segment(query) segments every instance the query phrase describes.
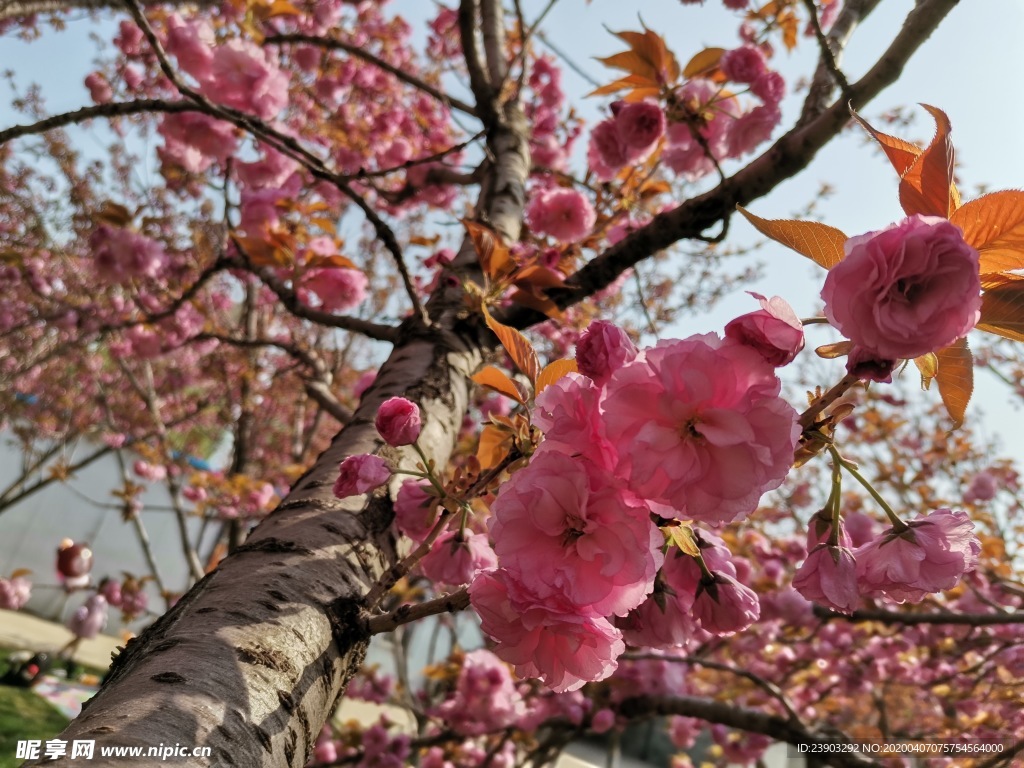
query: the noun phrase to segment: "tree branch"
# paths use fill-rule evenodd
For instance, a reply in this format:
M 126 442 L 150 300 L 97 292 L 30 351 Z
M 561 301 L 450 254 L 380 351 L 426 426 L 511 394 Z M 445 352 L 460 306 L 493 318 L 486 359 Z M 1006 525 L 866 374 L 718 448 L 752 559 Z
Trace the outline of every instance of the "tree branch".
M 948 625 L 991 626 L 1024 624 L 1024 612 L 986 613 L 975 614 L 948 612 L 920 613 L 909 613 L 881 610 L 858 610 L 849 615 L 833 611 L 816 605 L 814 609 L 814 615 L 826 621 L 839 620 L 853 622 L 878 622 L 905 625 Z
M 693 697 L 660 698 L 643 696 L 624 700 L 619 707 L 620 714 L 634 718 L 677 715 L 697 718 L 754 733 L 759 733 L 780 741 L 795 745 L 830 745 L 851 743 L 848 738 L 828 735 L 802 727 L 787 719 L 712 700 Z M 880 762 L 862 756 L 857 753 L 843 753 L 829 752 L 828 756 L 833 765 L 843 767 L 857 767 L 882 766 Z

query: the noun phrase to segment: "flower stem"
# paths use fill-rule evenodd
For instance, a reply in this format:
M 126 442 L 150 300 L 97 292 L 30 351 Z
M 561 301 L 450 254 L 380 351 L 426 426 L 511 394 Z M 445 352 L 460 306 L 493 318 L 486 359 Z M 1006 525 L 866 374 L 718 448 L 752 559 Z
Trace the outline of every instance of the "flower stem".
M 842 458 L 834 446 L 829 446 L 828 449 L 832 455 L 835 462 L 858 481 L 868 492 L 885 513 L 892 525 L 894 532 L 900 534 L 910 527 L 899 517 L 885 500 L 851 463 Z

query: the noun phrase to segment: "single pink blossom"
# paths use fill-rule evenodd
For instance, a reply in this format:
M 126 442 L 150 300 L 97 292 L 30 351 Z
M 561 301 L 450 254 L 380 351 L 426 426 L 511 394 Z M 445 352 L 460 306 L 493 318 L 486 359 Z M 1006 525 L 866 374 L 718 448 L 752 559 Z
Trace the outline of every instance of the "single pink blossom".
M 595 713 L 591 719 L 590 729 L 592 733 L 599 734 L 605 733 L 615 725 L 616 719 L 614 711 L 608 708 L 602 708 Z
M 812 550 L 795 575 L 793 582 L 794 588 L 807 600 L 819 603 L 840 612 L 848 614 L 853 612 L 860 600 L 860 596 L 857 585 L 856 561 L 851 551 L 845 547 L 838 547 L 821 544 Z
M 384 484 L 390 479 L 391 470 L 386 461 L 381 457 L 369 454 L 360 454 L 345 458 L 339 466 L 339 475 L 333 487 L 334 495 L 339 498 L 344 498 L 366 493 Z
M 422 541 L 432 529 L 437 519 L 437 497 L 428 492 L 430 485 L 428 481 L 411 478 L 402 483 L 394 504 L 396 525 L 406 535 L 415 541 Z
M 751 92 L 767 105 L 778 105 L 785 95 L 786 89 L 785 81 L 781 74 L 773 70 L 767 70 L 750 85 Z
M 320 299 L 320 308 L 330 312 L 347 312 L 354 308 L 365 300 L 367 293 L 368 280 L 365 274 L 359 270 L 347 268 L 327 267 L 308 269 L 303 276 L 299 293 L 304 300 L 308 300 L 309 291 L 313 293 Z
M 964 500 L 969 503 L 974 503 L 980 501 L 991 501 L 996 495 L 999 489 L 999 485 L 996 478 L 992 473 L 983 470 L 974 475 L 968 488 L 964 495 Z
M 609 181 L 615 177 L 619 171 L 629 163 L 634 153 L 625 145 L 616 128 L 614 119 L 607 119 L 597 124 L 592 130 L 587 155 L 588 164 L 595 176 L 602 181 Z
M 548 235 L 562 242 L 571 243 L 579 241 L 588 235 L 593 228 L 596 220 L 596 214 L 588 198 L 578 191 L 562 188 L 555 188 L 543 191 L 533 197 L 526 208 L 526 217 L 531 229 L 540 234 Z
M 928 515 L 921 516 L 909 523 L 907 529 L 899 533 L 891 528 L 880 537 L 858 548 L 854 553 L 857 561 L 857 576 L 862 595 L 873 597 L 883 595 L 897 602 L 919 602 L 925 595 L 954 588 L 964 573 L 974 569 L 981 546 L 977 536 L 973 534 L 974 525 L 965 512 L 940 509 Z
M 177 58 L 179 67 L 200 82 L 205 81 L 210 75 L 214 54 L 215 36 L 212 28 L 207 21 L 194 21 L 185 22 L 179 14 L 175 12 L 168 17 L 165 45 L 166 50 Z
M 710 334 L 679 340 L 665 340 L 613 373 L 603 405 L 607 433 L 618 453 L 617 471 L 641 497 L 677 508 L 681 516 L 712 523 L 733 521 L 751 512 L 764 492 L 778 487 L 788 472 L 800 428 L 793 408 L 778 396 L 781 387 L 772 367 L 755 350 Z
M 401 397 L 392 397 L 382 403 L 378 410 L 375 420 L 375 426 L 384 441 L 394 447 L 414 444 L 419 436 L 422 426 L 420 411 L 418 406 L 408 399 Z
M 792 362 L 804 346 L 804 336 L 802 324 L 789 304 L 777 295 L 770 300 L 759 294 L 751 293 L 760 303 L 763 309 L 735 318 L 725 326 L 725 335 L 756 350 L 773 366 L 780 367 Z
M 825 315 L 834 326 L 857 346 L 874 353 L 878 358 L 893 360 L 918 357 L 945 347 L 967 334 L 978 321 L 981 304 L 978 252 L 965 242 L 959 228 L 941 217 L 914 215 L 885 229 L 849 239 L 844 246 L 846 257 L 828 272 L 821 295 L 825 303 Z
M 591 323 L 579 338 L 576 347 L 576 359 L 579 372 L 587 376 L 599 386 L 604 386 L 614 371 L 636 358 L 639 352 L 623 329 L 607 321 L 598 320 Z
M 581 614 L 576 606 L 555 596 L 541 600 L 503 570 L 480 573 L 469 588 L 471 603 L 481 619 L 481 629 L 496 643 L 495 654 L 513 666 L 520 677 L 540 677 L 549 688 L 559 693 L 578 690 L 587 682 L 606 679 L 617 669 L 617 658 L 625 649 L 620 633 L 604 618 Z
M 583 375 L 570 373 L 550 385 L 537 395 L 533 418 L 533 422 L 544 434 L 543 446 L 547 450 L 556 450 L 568 455 L 579 455 L 608 470 L 614 469 L 616 462 L 616 451 L 606 436 L 600 410 L 601 391 L 590 379 Z
M 664 133 L 666 125 L 665 114 L 659 105 L 651 102 L 616 102 L 612 107 L 616 132 L 623 145 L 633 151 L 647 155 Z
M 748 44 L 732 50 L 727 51 L 722 55 L 719 65 L 723 73 L 731 82 L 746 84 L 755 83 L 767 70 L 767 64 L 764 54 L 758 47 Z
M 543 599 L 558 597 L 594 615 L 626 614 L 651 592 L 656 571 L 662 562 L 661 535 L 649 519 L 650 511 L 595 464 L 554 451 L 537 452 L 528 467 L 512 475 L 492 505 L 492 535 L 501 565 L 534 594 Z
M 159 276 L 166 266 L 168 259 L 162 245 L 156 241 L 129 229 L 100 224 L 89 237 L 89 244 L 93 252 L 93 263 L 99 277 L 110 282 L 123 282 L 130 278 L 150 278 Z
M 728 129 L 728 156 L 737 158 L 756 149 L 759 145 L 768 140 L 781 119 L 781 111 L 777 105 L 767 104 L 754 108 L 738 117 Z
M 760 617 L 760 607 L 757 595 L 728 574 L 714 573 L 713 577 L 702 580 L 694 601 L 693 612 L 701 627 L 712 634 L 725 635 L 741 631 L 749 626 Z
M 18 610 L 28 603 L 31 593 L 31 582 L 23 576 L 16 576 L 9 579 L 0 577 L 0 609 L 13 610 Z
M 88 639 L 95 638 L 106 625 L 108 617 L 108 606 L 106 598 L 97 593 L 90 596 L 85 603 L 77 609 L 67 621 L 68 628 L 79 638 Z
M 288 102 L 288 78 L 266 54 L 261 48 L 246 40 L 232 39 L 217 47 L 213 54 L 208 77 L 202 79 L 200 90 L 203 94 L 220 103 L 233 108 L 254 113 L 264 120 L 274 118 Z
M 470 583 L 478 572 L 495 568 L 499 564 L 486 534 L 449 532 L 439 537 L 434 543 L 430 551 L 420 562 L 420 568 L 424 575 L 439 584 L 454 586 Z
M 93 72 L 86 76 L 84 83 L 90 93 L 90 96 L 95 103 L 102 104 L 110 102 L 113 97 L 113 91 L 107 79 L 101 74 L 97 72 Z

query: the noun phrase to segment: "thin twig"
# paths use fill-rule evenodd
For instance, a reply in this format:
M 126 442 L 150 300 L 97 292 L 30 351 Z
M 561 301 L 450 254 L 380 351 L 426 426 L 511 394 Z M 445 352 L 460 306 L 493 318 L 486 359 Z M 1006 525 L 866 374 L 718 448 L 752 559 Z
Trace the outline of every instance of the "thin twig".
M 388 613 L 374 616 L 367 620 L 367 628 L 370 635 L 390 632 L 402 625 L 430 616 L 446 613 L 454 613 L 466 609 L 470 602 L 467 588 L 463 588 L 456 592 L 416 604 L 406 604 Z

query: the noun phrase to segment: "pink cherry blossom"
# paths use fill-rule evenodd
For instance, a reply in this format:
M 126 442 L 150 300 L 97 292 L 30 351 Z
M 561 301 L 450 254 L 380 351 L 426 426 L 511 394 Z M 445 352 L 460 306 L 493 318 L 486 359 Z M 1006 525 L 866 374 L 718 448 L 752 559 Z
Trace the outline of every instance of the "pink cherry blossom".
M 729 522 L 752 512 L 763 492 L 780 486 L 792 463 L 792 454 L 800 430 L 794 409 L 778 396 L 780 385 L 772 367 L 754 350 L 711 334 L 664 341 L 612 374 L 603 406 L 607 432 L 619 454 L 617 471 L 640 496 L 680 509 L 680 515 L 707 522 Z
M 544 432 L 544 449 L 559 451 L 568 455 L 580 455 L 600 467 L 610 470 L 614 468 L 616 461 L 615 449 L 605 435 L 604 423 L 600 413 L 601 391 L 587 376 L 570 373 L 550 385 L 537 396 L 533 419 L 535 425 Z
M 94 72 L 85 77 L 84 83 L 90 93 L 90 96 L 95 103 L 100 104 L 106 103 L 111 101 L 113 97 L 113 92 L 109 83 L 105 77 L 100 73 Z
M 995 476 L 990 472 L 984 470 L 974 475 L 967 490 L 964 495 L 964 500 L 970 503 L 981 501 L 991 501 L 996 495 L 999 489 L 999 484 Z
M 731 125 L 728 132 L 728 156 L 737 158 L 752 151 L 771 137 L 772 132 L 781 120 L 781 111 L 774 103 L 756 107 L 738 117 Z
M 613 119 L 607 119 L 597 124 L 591 132 L 587 156 L 589 166 L 597 178 L 602 181 L 608 181 L 614 178 L 621 169 L 631 162 L 632 153 L 622 140 Z
M 553 451 L 543 451 L 536 453 L 528 467 L 512 475 L 492 505 L 492 534 L 502 567 L 515 575 L 516 579 L 540 598 L 560 597 L 596 615 L 624 614 L 638 605 L 652 589 L 655 574 L 661 563 L 661 535 L 649 520 L 649 510 L 592 463 Z
M 233 39 L 217 47 L 214 52 L 208 77 L 203 80 L 200 90 L 203 94 L 220 103 L 244 111 L 250 111 L 263 119 L 270 119 L 276 116 L 288 102 L 288 79 L 275 63 L 269 60 L 265 52 L 249 41 Z
M 201 82 L 205 81 L 210 75 L 214 54 L 215 36 L 212 28 L 207 21 L 193 21 L 185 22 L 178 13 L 172 13 L 167 20 L 167 29 L 165 47 L 168 52 L 176 57 L 180 68 Z
M 666 124 L 664 112 L 657 104 L 649 102 L 618 102 L 612 106 L 616 131 L 623 145 L 628 148 L 646 155 L 664 133 Z
M 428 492 L 429 481 L 411 478 L 402 483 L 394 504 L 396 524 L 401 531 L 415 541 L 422 541 L 432 529 L 437 518 L 437 497 Z
M 570 243 L 579 241 L 588 235 L 593 228 L 596 220 L 596 214 L 588 198 L 581 193 L 571 189 L 553 188 L 541 192 L 533 196 L 526 209 L 526 217 L 531 229 L 540 234 L 548 235 L 562 242 Z
M 401 397 L 392 397 L 382 403 L 378 410 L 375 420 L 375 427 L 385 442 L 394 447 L 414 444 L 419 436 L 422 426 L 420 411 L 418 406 L 408 399 Z
M 607 321 L 595 320 L 581 335 L 576 346 L 576 360 L 579 371 L 590 378 L 599 386 L 604 386 L 614 371 L 636 358 L 638 350 L 623 329 Z
M 105 280 L 112 282 L 123 282 L 130 278 L 156 277 L 163 271 L 167 262 L 167 256 L 161 244 L 130 229 L 100 224 L 90 236 L 89 244 L 93 251 L 94 266 L 98 275 Z
M 103 595 L 97 593 L 90 596 L 84 604 L 78 608 L 67 621 L 68 628 L 79 638 L 88 639 L 95 638 L 106 625 L 108 617 L 108 605 L 106 599 Z
M 752 293 L 762 306 L 761 310 L 743 315 L 729 322 L 725 328 L 725 335 L 756 350 L 773 366 L 780 367 L 792 362 L 804 346 L 804 336 L 802 324 L 790 306 L 780 297 L 776 296 L 769 300 L 760 294 Z
M 697 591 L 693 607 L 693 613 L 703 629 L 717 635 L 728 635 L 745 629 L 760 617 L 760 607 L 757 595 L 749 588 L 741 584 L 731 576 L 715 572 L 712 578 L 703 579 Z
M 773 70 L 767 70 L 751 84 L 750 91 L 767 105 L 778 105 L 786 93 L 786 86 L 784 78 L 777 72 Z
M 368 280 L 365 274 L 359 270 L 347 268 L 326 267 L 309 269 L 303 276 L 299 293 L 306 299 L 311 291 L 320 299 L 320 308 L 330 312 L 348 312 L 365 300 Z
M 580 615 L 577 607 L 558 597 L 540 600 L 506 571 L 500 569 L 479 574 L 469 588 L 471 603 L 480 617 L 482 631 L 496 642 L 495 654 L 512 665 L 520 677 L 539 677 L 550 688 L 558 693 L 577 690 L 587 682 L 605 679 L 617 669 L 616 659 L 625 649 L 620 633 L 604 618 Z
M 978 252 L 966 243 L 959 228 L 942 218 L 914 215 L 885 229 L 849 239 L 844 246 L 846 257 L 828 273 L 821 295 L 825 303 L 825 315 L 833 325 L 856 345 L 875 354 L 878 358 L 891 360 L 917 357 L 945 347 L 968 333 L 978 320 L 981 305 Z
M 454 586 L 470 583 L 479 572 L 496 568 L 499 563 L 485 533 L 469 533 L 449 532 L 439 537 L 434 543 L 430 551 L 420 562 L 420 568 L 427 577 L 440 584 Z
M 498 731 L 513 724 L 525 713 L 526 707 L 507 666 L 493 653 L 485 649 L 479 649 L 466 654 L 461 667 L 453 696 L 438 707 L 436 714 L 445 720 L 449 727 L 463 735 L 477 735 Z
M 700 578 L 700 570 L 694 558 L 674 549 L 667 554 L 652 595 L 624 618 L 615 620 L 615 625 L 621 629 L 625 640 L 631 645 L 665 649 L 687 645 L 697 634 L 699 630 L 691 612 Z
M 343 460 L 339 466 L 339 475 L 333 487 L 334 495 L 339 498 L 344 498 L 356 495 L 361 495 L 382 485 L 390 479 L 391 470 L 386 461 L 381 457 L 369 454 L 360 454 L 354 456 L 350 456 Z
M 31 595 L 31 583 L 25 576 L 16 576 L 12 578 L 0 578 L 0 609 L 17 610 L 23 607 L 28 601 Z
M 964 573 L 973 569 L 981 549 L 980 540 L 972 533 L 974 525 L 965 512 L 940 509 L 928 515 L 921 516 L 909 523 L 905 531 L 898 533 L 891 528 L 880 537 L 858 548 L 854 554 L 857 561 L 857 577 L 862 594 L 869 596 L 885 596 L 897 602 L 918 602 L 927 594 L 952 589 Z
M 199 173 L 209 168 L 215 162 L 223 162 L 234 153 L 237 147 L 236 129 L 230 124 L 198 113 L 185 113 L 165 115 L 157 131 L 165 137 L 165 146 L 158 148 L 158 154 L 163 162 L 179 166 L 191 173 Z
M 853 612 L 860 600 L 857 584 L 856 562 L 850 550 L 845 547 L 837 547 L 821 544 L 812 550 L 793 578 L 793 587 L 807 600 L 819 603 L 840 612 L 849 614 Z
M 726 52 L 722 55 L 719 65 L 723 73 L 731 82 L 746 84 L 754 83 L 767 71 L 767 64 L 764 54 L 758 47 L 751 45 L 744 45 L 738 48 Z

